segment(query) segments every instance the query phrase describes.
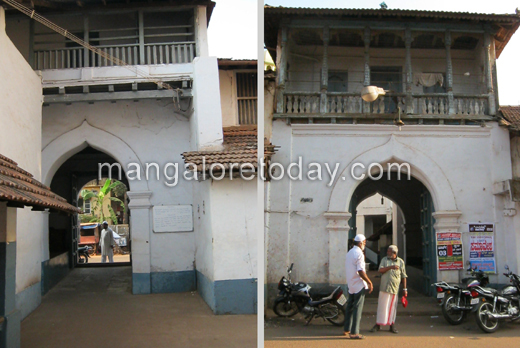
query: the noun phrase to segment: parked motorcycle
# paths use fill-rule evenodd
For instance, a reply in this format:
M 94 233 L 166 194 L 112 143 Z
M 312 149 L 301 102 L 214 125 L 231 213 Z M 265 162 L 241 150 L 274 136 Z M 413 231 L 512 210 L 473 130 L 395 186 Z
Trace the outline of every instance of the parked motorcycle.
M 345 321 L 345 305 L 347 300 L 340 286 L 334 287 L 330 286 L 322 288 L 315 289 L 307 284 L 298 282 L 292 283 L 291 276 L 293 264 L 287 269 L 288 277 L 282 277 L 278 285 L 279 294 L 274 303 L 273 309 L 276 315 L 283 317 L 291 317 L 301 312 L 305 317 L 307 326 L 311 322 L 313 318 L 318 317 L 328 321 L 336 326 L 343 326 Z
M 472 291 L 472 295 L 479 301 L 475 307 L 476 321 L 481 330 L 487 333 L 494 333 L 498 328 L 500 319 L 511 319 L 512 322 L 520 319 L 520 280 L 519 276 L 511 272 L 507 264 L 505 268 L 507 272 L 503 274 L 509 278 L 512 285 L 507 285 L 501 290 L 477 286 Z
M 432 286 L 436 286 L 437 293 L 437 297 L 441 302 L 442 313 L 447 322 L 453 325 L 459 325 L 464 321 L 468 313 L 473 309 L 473 305 L 478 304 L 478 299 L 472 297 L 471 292 L 471 288 L 478 286 L 486 287 L 489 283 L 489 277 L 482 271 L 470 268 L 469 270 L 471 277 L 462 279 L 462 284 L 450 284 L 444 281 L 432 284 Z
M 90 246 L 85 246 L 83 247 L 78 247 L 78 263 L 83 264 L 89 263 L 88 262 L 89 257 L 90 259 L 91 250 L 94 249 Z

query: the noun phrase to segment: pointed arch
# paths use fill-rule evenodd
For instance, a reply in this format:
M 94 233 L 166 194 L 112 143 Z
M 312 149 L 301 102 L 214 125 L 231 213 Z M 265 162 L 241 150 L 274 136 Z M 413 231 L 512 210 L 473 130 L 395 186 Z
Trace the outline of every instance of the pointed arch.
M 137 163 L 142 170 L 142 164 L 137 155 L 126 142 L 114 135 L 98 128 L 92 126 L 85 120 L 80 126 L 61 135 L 48 144 L 42 151 L 42 182 L 49 187 L 56 172 L 67 159 L 89 146 L 97 150 L 104 152 L 114 158 L 122 167 L 124 172 L 129 163 Z M 146 180 L 129 180 L 130 191 L 148 191 L 148 185 Z
M 379 163 L 386 172 L 388 168 L 388 164 L 394 163 L 401 164 L 407 163 L 410 167 L 411 176 L 422 182 L 431 194 L 436 210 L 441 211 L 452 211 L 457 210 L 457 205 L 454 193 L 450 183 L 442 169 L 434 160 L 422 152 L 398 141 L 393 134 L 387 143 L 373 148 L 355 157 L 343 170 L 334 183 L 329 203 L 329 212 L 343 212 L 348 211 L 350 202 L 355 190 L 363 180 L 356 180 L 351 174 L 352 166 L 356 163 L 360 163 L 365 166 L 364 173 L 366 174 L 369 165 L 373 163 Z M 391 169 L 396 171 L 396 166 Z

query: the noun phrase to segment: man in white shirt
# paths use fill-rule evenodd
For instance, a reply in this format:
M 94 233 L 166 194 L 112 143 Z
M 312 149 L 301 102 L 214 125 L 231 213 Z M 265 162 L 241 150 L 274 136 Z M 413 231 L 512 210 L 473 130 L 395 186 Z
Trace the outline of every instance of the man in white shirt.
M 113 249 L 115 245 L 115 242 L 113 234 L 113 230 L 108 226 L 108 222 L 104 220 L 103 225 L 103 229 L 101 233 L 100 239 L 101 253 L 101 262 L 104 263 L 106 262 L 106 258 L 108 258 L 109 262 L 113 264 Z
M 346 272 L 349 295 L 345 312 L 345 317 L 344 336 L 348 335 L 352 339 L 363 339 L 366 337 L 359 334 L 359 329 L 364 302 L 366 289 L 370 294 L 373 290 L 373 285 L 366 274 L 365 265 L 365 259 L 363 251 L 365 249 L 366 239 L 364 235 L 359 234 L 354 237 L 354 247 L 347 253 L 346 262 Z

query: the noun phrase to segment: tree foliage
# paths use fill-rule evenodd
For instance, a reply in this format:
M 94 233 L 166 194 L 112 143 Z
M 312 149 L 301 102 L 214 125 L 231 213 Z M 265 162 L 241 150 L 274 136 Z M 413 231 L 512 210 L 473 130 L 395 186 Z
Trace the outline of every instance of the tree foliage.
M 91 201 L 91 207 L 92 217 L 89 222 L 96 222 L 100 223 L 106 220 L 107 216 L 105 216 L 103 207 L 106 200 L 118 202 L 125 213 L 126 211 L 126 207 L 123 201 L 115 196 L 123 197 L 127 187 L 122 182 L 115 180 L 107 179 L 99 192 L 94 192 L 87 190 L 82 190 L 80 194 L 84 201 Z M 117 225 L 117 217 L 110 203 L 108 205 L 109 216 L 113 224 Z

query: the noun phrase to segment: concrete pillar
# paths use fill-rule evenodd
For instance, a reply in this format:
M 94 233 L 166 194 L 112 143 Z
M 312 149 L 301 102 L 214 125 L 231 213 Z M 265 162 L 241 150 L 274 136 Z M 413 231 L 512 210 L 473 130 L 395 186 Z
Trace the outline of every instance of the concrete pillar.
M 207 10 L 206 6 L 197 6 L 195 13 L 195 19 L 196 53 L 196 57 L 208 57 L 209 55 L 208 43 L 207 28 L 208 23 L 207 18 Z
M 348 212 L 326 212 L 324 215 L 328 221 L 327 229 L 329 233 L 329 284 L 346 285 L 346 275 L 345 260 L 348 249 L 348 236 L 350 228 L 349 221 L 352 216 L 352 214 Z
M 130 212 L 130 227 L 132 255 L 132 290 L 133 294 L 147 294 L 151 293 L 151 266 L 150 243 L 150 236 L 152 232 L 151 210 L 152 206 L 150 199 L 152 191 L 129 191 L 127 194 L 130 201 L 128 205 Z
M 0 347 L 4 347 L 15 348 L 20 347 L 20 332 L 21 314 L 16 308 L 15 300 L 16 294 L 16 216 L 17 212 L 15 208 L 8 208 L 6 202 L 0 202 L 0 300 L 0 319 L 4 319 L 0 326 Z
M 218 65 L 216 57 L 197 57 L 194 60 L 193 102 L 194 112 L 190 119 L 191 137 L 192 150 L 217 150 L 221 148 L 223 141 L 222 118 L 221 103 L 220 96 L 218 92 L 220 87 L 219 82 Z
M 462 211 L 438 211 L 431 214 L 435 220 L 434 228 L 436 233 L 451 232 L 458 232 L 461 224 L 459 220 L 460 216 L 462 215 Z M 459 271 L 455 270 L 451 270 L 449 271 L 438 271 L 437 281 L 442 281 L 459 283 Z M 436 249 L 436 235 L 435 238 L 435 251 Z M 435 263 L 437 264 L 437 258 L 434 259 Z

